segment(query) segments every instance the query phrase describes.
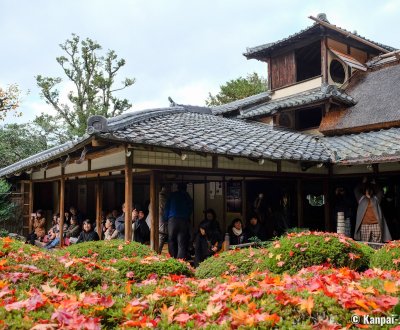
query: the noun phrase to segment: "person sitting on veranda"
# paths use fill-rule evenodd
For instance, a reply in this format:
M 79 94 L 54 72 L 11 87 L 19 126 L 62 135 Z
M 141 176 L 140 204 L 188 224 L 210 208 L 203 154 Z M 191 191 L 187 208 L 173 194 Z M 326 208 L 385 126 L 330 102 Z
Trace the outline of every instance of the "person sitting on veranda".
M 55 231 L 56 230 L 58 221 L 57 220 L 59 217 L 59 213 L 53 215 L 52 224 L 52 225 L 47 234 L 43 239 L 43 243 L 44 242 L 48 244 L 55 239 L 56 236 Z
M 196 268 L 200 263 L 206 259 L 219 251 L 222 247 L 222 242 L 221 237 L 216 231 L 212 231 L 208 223 L 203 220 L 199 225 L 199 231 L 195 239 L 195 255 L 194 264 Z
M 138 218 L 134 220 L 133 226 L 134 234 L 134 240 L 137 242 L 144 244 L 149 242 L 150 240 L 150 230 L 148 224 L 147 225 L 145 214 L 143 210 L 139 209 L 138 212 Z
M 42 210 L 37 210 L 37 211 L 33 218 L 33 231 L 27 236 L 26 241 L 25 243 L 29 243 L 33 245 L 35 244 L 35 240 L 38 239 L 43 242 L 43 240 L 46 235 L 46 219 L 44 218 L 44 214 Z
M 228 229 L 229 238 L 230 240 L 229 244 L 232 245 L 236 245 L 243 244 L 245 240 L 245 236 L 243 231 L 243 227 L 241 219 L 237 218 L 235 218 L 232 222 Z
M 49 249 L 55 248 L 56 246 L 60 244 L 60 216 L 58 216 L 57 219 L 57 224 L 52 230 L 53 236 L 51 240 L 44 246 L 44 248 Z M 64 223 L 63 228 L 64 238 L 68 230 L 68 227 L 66 223 Z M 78 231 L 79 229 L 79 224 L 78 226 Z M 74 217 L 75 219 L 76 222 L 76 217 Z
M 116 230 L 115 223 L 115 219 L 113 216 L 109 215 L 106 219 L 105 226 L 106 229 L 104 233 L 104 240 L 118 239 L 118 231 Z
M 251 242 L 251 239 L 257 239 L 261 241 L 265 241 L 266 237 L 266 233 L 264 227 L 260 222 L 257 214 L 253 214 L 250 218 L 248 225 L 247 224 L 244 230 L 245 240 L 246 244 L 247 243 Z
M 71 220 L 71 223 L 68 227 L 66 223 L 64 225 L 64 233 L 63 235 L 65 240 L 64 241 L 65 245 L 70 245 L 72 241 L 74 244 L 78 239 L 78 237 L 81 231 L 81 229 L 78 223 L 76 216 L 72 216 L 70 222 Z M 56 233 L 56 237 L 44 247 L 49 250 L 54 248 L 58 245 L 60 244 L 60 232 L 59 228 L 60 228 L 59 222 L 60 218 L 58 218 L 58 227 L 53 231 Z
M 89 219 L 87 219 L 83 221 L 83 230 L 80 234 L 76 243 L 79 243 L 91 241 L 98 241 L 99 239 L 99 237 L 96 231 L 94 231 L 92 224 Z

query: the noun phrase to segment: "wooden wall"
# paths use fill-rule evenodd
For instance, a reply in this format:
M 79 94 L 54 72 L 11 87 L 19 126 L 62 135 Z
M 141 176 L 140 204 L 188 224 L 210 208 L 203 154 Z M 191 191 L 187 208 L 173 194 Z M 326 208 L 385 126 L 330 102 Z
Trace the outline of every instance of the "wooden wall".
M 288 85 L 296 83 L 296 70 L 295 55 L 294 51 L 277 57 L 271 58 L 271 75 L 272 83 L 271 88 L 276 89 Z

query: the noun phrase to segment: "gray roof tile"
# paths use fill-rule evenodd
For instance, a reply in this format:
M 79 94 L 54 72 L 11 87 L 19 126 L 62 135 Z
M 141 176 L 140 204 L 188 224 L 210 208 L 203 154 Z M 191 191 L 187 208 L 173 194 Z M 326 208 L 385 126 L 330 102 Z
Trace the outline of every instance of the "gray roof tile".
M 263 101 L 268 101 L 271 97 L 270 98 L 271 93 L 268 91 L 266 92 L 260 93 L 243 99 L 234 101 L 223 105 L 211 107 L 211 110 L 214 115 L 224 114 L 227 113 L 242 109 Z
M 247 119 L 262 116 L 272 115 L 280 110 L 302 105 L 306 105 L 325 100 L 331 98 L 344 104 L 349 105 L 353 105 L 356 103 L 354 99 L 343 91 L 332 85 L 325 85 L 320 87 L 286 97 L 273 100 L 254 106 L 242 111 L 238 118 Z

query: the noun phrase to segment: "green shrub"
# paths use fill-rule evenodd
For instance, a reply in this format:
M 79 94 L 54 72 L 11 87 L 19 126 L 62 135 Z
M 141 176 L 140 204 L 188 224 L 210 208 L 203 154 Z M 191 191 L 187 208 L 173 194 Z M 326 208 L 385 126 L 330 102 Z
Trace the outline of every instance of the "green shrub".
M 243 248 L 241 249 L 226 251 L 211 257 L 202 262 L 196 270 L 195 274 L 197 278 L 204 278 L 215 277 L 227 274 L 233 275 L 248 274 L 252 272 L 266 255 L 267 251 L 266 249 Z
M 119 271 L 122 278 L 128 278 L 140 281 L 148 278 L 151 274 L 155 274 L 159 277 L 170 275 L 172 274 L 179 275 L 193 276 L 193 272 L 188 264 L 176 259 L 157 255 L 143 258 L 131 258 L 129 259 L 125 258 L 118 261 L 112 266 Z
M 347 267 L 357 270 L 363 270 L 368 268 L 371 254 L 373 253 L 373 249 L 344 236 L 335 233 L 313 232 L 302 232 L 297 234 L 292 233 L 274 242 L 269 249 L 268 256 L 263 261 L 259 268 L 262 269 L 267 269 L 275 273 L 279 273 L 288 272 L 292 274 L 305 267 L 309 267 L 314 265 L 329 264 L 336 268 Z
M 400 270 L 400 241 L 392 241 L 381 248 L 381 249 L 377 250 L 371 258 L 370 264 L 371 268 L 378 268 L 386 270 Z
M 133 257 L 144 257 L 152 255 L 155 255 L 155 252 L 145 245 L 135 242 L 126 242 L 122 240 L 112 240 L 106 241 L 102 240 L 100 241 L 95 241 L 76 244 L 72 244 L 64 249 L 57 251 L 57 255 L 65 255 L 69 253 L 71 257 L 75 257 L 79 258 L 84 257 L 89 257 L 101 260 L 120 259 L 124 257 L 130 258 Z

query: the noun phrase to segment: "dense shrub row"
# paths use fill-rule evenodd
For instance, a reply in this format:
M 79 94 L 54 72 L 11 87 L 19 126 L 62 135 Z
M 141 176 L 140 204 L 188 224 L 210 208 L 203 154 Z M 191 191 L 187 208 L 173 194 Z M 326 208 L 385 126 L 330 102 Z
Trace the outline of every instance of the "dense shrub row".
M 307 232 L 291 233 L 273 242 L 268 248 L 262 249 L 245 249 L 226 252 L 208 259 L 199 265 L 196 271 L 196 275 L 200 278 L 204 278 L 226 274 L 248 274 L 255 271 L 262 271 L 267 270 L 279 274 L 286 272 L 293 274 L 305 267 L 326 264 L 336 268 L 345 267 L 356 270 L 364 270 L 368 268 L 370 259 L 375 250 L 368 246 L 357 242 L 344 236 L 333 233 L 313 232 L 305 231 Z

